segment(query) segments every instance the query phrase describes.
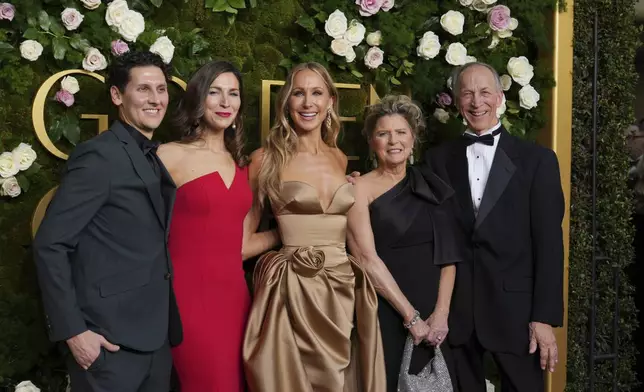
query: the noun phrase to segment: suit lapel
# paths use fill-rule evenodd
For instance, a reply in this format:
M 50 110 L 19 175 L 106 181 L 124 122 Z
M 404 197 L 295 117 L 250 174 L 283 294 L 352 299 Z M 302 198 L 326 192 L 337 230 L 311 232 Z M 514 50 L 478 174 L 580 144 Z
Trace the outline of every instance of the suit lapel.
M 499 143 L 496 150 L 484 192 L 476 219 L 475 230 L 479 228 L 482 223 L 496 204 L 503 193 L 515 171 L 516 167 L 509 155 L 512 155 L 513 151 L 512 147 L 513 141 L 508 133 L 504 129 L 499 139 Z
M 451 149 L 452 159 L 448 165 L 448 174 L 450 178 L 450 183 L 453 187 L 460 207 L 460 214 L 458 214 L 463 224 L 467 227 L 471 228 L 475 219 L 473 206 L 471 198 L 471 193 L 469 181 L 468 166 L 465 143 L 455 142 Z
M 135 141 L 125 128 L 118 122 L 112 125 L 111 129 L 123 143 L 123 147 L 131 160 L 133 168 L 145 185 L 149 197 L 155 211 L 160 224 L 166 228 L 166 223 L 164 218 L 163 201 L 160 189 L 159 181 L 156 177 L 150 165 L 140 148 L 136 145 Z
M 165 218 L 166 236 L 169 235 L 169 231 L 171 219 L 172 212 L 176 194 L 176 185 L 172 179 L 169 173 L 163 164 L 160 160 L 158 160 L 162 175 L 162 196 L 164 200 L 165 204 L 166 210 Z

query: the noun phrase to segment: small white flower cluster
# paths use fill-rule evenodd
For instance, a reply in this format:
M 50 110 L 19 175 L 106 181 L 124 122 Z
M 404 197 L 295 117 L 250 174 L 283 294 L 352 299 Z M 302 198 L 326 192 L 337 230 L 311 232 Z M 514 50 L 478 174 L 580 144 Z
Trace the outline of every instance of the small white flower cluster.
M 143 16 L 139 12 L 129 9 L 126 0 L 114 0 L 108 5 L 105 16 L 105 21 L 111 28 L 122 36 L 124 40 L 131 42 L 136 42 L 137 37 L 145 30 L 145 21 Z
M 346 61 L 350 63 L 354 61 L 356 57 L 354 47 L 358 45 L 364 40 L 366 32 L 365 26 L 355 19 L 348 23 L 346 16 L 339 10 L 335 10 L 327 19 L 325 23 L 325 31 L 330 37 L 334 38 L 331 44 L 331 50 L 334 54 L 345 57 Z M 371 32 L 367 37 L 367 44 L 371 46 L 365 55 L 364 60 L 365 65 L 373 70 L 377 68 L 384 62 L 384 51 L 378 47 L 383 39 L 380 31 Z
M 37 157 L 36 153 L 29 144 L 21 143 L 12 151 L 0 154 L 0 196 L 8 196 L 14 198 L 21 194 L 21 188 L 15 176 L 20 172 L 29 169 L 35 161 Z

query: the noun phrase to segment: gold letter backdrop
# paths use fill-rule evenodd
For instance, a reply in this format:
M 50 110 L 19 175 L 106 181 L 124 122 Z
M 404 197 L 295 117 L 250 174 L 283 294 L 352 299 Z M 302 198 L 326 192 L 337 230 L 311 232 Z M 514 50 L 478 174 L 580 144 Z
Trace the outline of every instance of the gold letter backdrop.
M 68 155 L 55 146 L 48 135 L 47 128 L 45 124 L 45 103 L 50 90 L 56 82 L 65 76 L 73 74 L 87 75 L 105 83 L 105 78 L 97 73 L 76 69 L 72 69 L 59 72 L 47 79 L 39 88 L 33 102 L 32 111 L 32 119 L 35 133 L 42 146 L 53 155 L 64 160 L 68 159 Z M 271 88 L 275 86 L 282 86 L 285 81 L 269 80 L 262 81 L 260 118 L 261 122 L 261 136 L 262 140 L 266 137 L 270 129 L 271 111 Z M 32 236 L 34 236 L 44 216 L 46 210 L 57 188 L 53 187 L 39 201 L 34 211 L 31 222 Z M 109 128 L 108 115 L 104 114 L 81 114 L 80 118 L 97 120 L 97 134 Z M 343 89 L 359 90 L 363 87 L 359 84 L 335 83 L 336 88 Z M 378 101 L 378 97 L 374 88 L 369 86 L 368 103 L 372 104 Z M 179 78 L 172 77 L 173 82 L 185 90 L 187 84 Z M 342 122 L 357 122 L 356 117 L 340 117 Z M 357 161 L 361 157 L 354 155 L 349 155 L 350 160 Z

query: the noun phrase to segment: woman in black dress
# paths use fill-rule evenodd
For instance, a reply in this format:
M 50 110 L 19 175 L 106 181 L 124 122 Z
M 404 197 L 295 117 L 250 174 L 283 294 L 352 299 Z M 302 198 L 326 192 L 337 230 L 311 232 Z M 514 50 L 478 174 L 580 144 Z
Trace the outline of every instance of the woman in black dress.
M 356 180 L 354 189 L 355 203 L 348 215 L 348 243 L 352 254 L 356 257 L 375 286 L 379 296 L 378 310 L 384 350 L 388 391 L 396 391 L 405 341 L 408 334 L 412 333 L 416 347 L 413 352 L 410 373 L 416 374 L 433 358 L 434 348 L 429 345 L 439 345 L 446 340 L 448 329 L 447 322 L 455 276 L 455 262 L 460 261 L 459 248 L 455 240 L 452 214 L 444 201 L 453 195 L 453 190 L 432 172 L 406 166 L 418 135 L 425 129 L 421 109 L 406 96 L 388 96 L 369 108 L 365 120 L 364 133 L 377 160 L 377 168 Z M 449 350 L 446 344 L 441 346 L 452 375 Z

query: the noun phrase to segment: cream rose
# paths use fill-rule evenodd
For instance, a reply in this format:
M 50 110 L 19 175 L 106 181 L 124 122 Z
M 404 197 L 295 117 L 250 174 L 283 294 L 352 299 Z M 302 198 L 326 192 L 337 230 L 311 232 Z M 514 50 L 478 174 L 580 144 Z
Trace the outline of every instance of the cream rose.
M 367 44 L 371 46 L 378 46 L 381 44 L 382 40 L 382 35 L 380 31 L 378 31 L 380 30 L 367 34 L 366 40 Z
M 355 51 L 353 47 L 349 46 L 347 49 L 345 56 L 347 62 L 349 63 L 354 61 L 356 57 L 356 55 Z
M 507 30 L 504 30 L 496 32 L 496 36 L 497 34 L 499 38 L 508 38 L 512 36 L 513 34 L 513 32 L 509 29 L 505 29 Z
M 336 9 L 333 13 L 330 14 L 325 23 L 325 32 L 330 36 L 336 39 L 342 38 L 347 30 L 348 23 L 345 15 L 341 11 Z
M 359 45 L 365 37 L 366 29 L 364 25 L 354 19 L 350 23 L 348 28 L 344 35 L 344 39 L 346 40 L 353 46 Z
M 65 8 L 61 13 L 61 20 L 66 29 L 70 31 L 75 30 L 79 27 L 82 22 L 84 17 L 79 11 L 74 8 Z
M 512 78 L 516 82 L 522 86 L 527 85 L 531 80 L 534 75 L 533 71 L 533 67 L 525 56 L 521 56 L 519 57 L 514 57 L 510 58 L 507 64 L 507 69 L 508 73 Z
M 124 19 L 126 14 L 129 9 L 127 2 L 124 0 L 114 0 L 108 5 L 105 16 L 105 20 L 108 26 L 117 27 Z
M 93 10 L 99 7 L 101 3 L 101 0 L 81 0 L 81 2 L 85 8 L 89 10 Z
M 493 49 L 499 44 L 500 40 L 500 39 L 495 32 L 492 36 L 492 40 L 489 46 L 488 45 L 488 49 Z
M 471 7 L 475 10 L 481 12 L 486 12 L 488 8 L 488 5 L 481 0 L 473 0 Z
M 441 16 L 440 23 L 443 29 L 449 33 L 454 36 L 459 35 L 463 33 L 464 19 L 464 15 L 457 11 L 450 10 Z
M 343 38 L 339 38 L 341 39 L 334 39 L 331 43 L 331 51 L 335 54 L 341 56 L 346 56 L 347 54 L 348 49 L 351 48 L 351 44 L 345 39 Z
M 471 5 L 473 1 L 474 0 L 459 0 L 459 2 L 462 6 L 467 7 Z
M 448 112 L 441 108 L 436 108 L 435 112 L 433 114 L 434 117 L 440 122 L 444 124 L 447 123 L 450 117 L 449 112 Z
M 5 152 L 0 155 L 0 177 L 5 178 L 11 177 L 15 175 L 19 172 L 19 168 L 12 153 L 10 152 Z
M 509 29 L 511 30 L 515 30 L 518 26 L 518 20 L 515 18 L 511 18 L 510 21 Z
M 68 91 L 68 92 L 72 94 L 76 94 L 80 89 L 79 83 L 77 79 L 75 77 L 71 76 L 67 76 L 62 79 L 61 84 L 61 88 Z
M 447 52 L 445 56 L 445 60 L 452 65 L 459 66 L 465 64 L 467 60 L 467 49 L 460 43 L 453 43 L 448 46 Z
M 82 63 L 83 68 L 88 71 L 92 71 L 102 70 L 107 67 L 107 61 L 103 55 L 102 55 L 98 49 L 94 48 L 90 48 L 86 53 L 86 55 Z
M 512 84 L 512 79 L 510 75 L 504 74 L 500 76 L 500 80 L 502 88 L 504 91 L 508 91 L 510 88 Z
M 31 381 L 23 381 L 16 386 L 14 392 L 40 392 L 40 389 L 34 385 Z
M 37 157 L 36 153 L 29 144 L 21 143 L 11 152 L 15 163 L 21 171 L 27 170 L 33 163 Z
M 8 196 L 14 198 L 21 194 L 21 189 L 17 180 L 15 177 L 10 177 L 6 179 L 0 179 L 1 186 L 0 189 L 0 196 Z M 15 391 L 25 392 L 30 391 L 39 391 L 39 389 L 34 389 L 24 388 L 20 389 L 16 387 Z
M 138 11 L 128 10 L 120 24 L 118 26 L 118 32 L 126 41 L 135 42 L 139 35 L 144 31 L 145 27 L 145 22 L 143 16 Z
M 540 97 L 539 93 L 530 85 L 526 85 L 519 90 L 519 96 L 520 106 L 525 109 L 531 109 L 537 106 L 538 100 L 539 102 Z
M 506 98 L 504 94 L 503 93 L 501 105 L 497 108 L 496 112 L 497 118 L 500 118 L 505 112 L 507 108 L 506 103 Z
M 419 40 L 419 44 L 417 48 L 417 55 L 427 60 L 436 57 L 440 51 L 441 45 L 439 41 L 439 37 L 432 31 L 427 31 L 429 32 L 424 33 L 423 37 Z
M 25 40 L 20 45 L 20 52 L 22 57 L 30 61 L 35 61 L 39 58 L 43 51 L 43 47 L 38 41 L 32 40 Z
M 493 4 L 497 2 L 497 0 L 480 0 L 487 5 L 489 5 Z
M 473 56 L 468 56 L 470 55 L 466 56 L 465 60 L 465 64 L 475 62 L 477 62 L 477 58 Z
M 369 68 L 374 69 L 378 68 L 382 64 L 384 60 L 384 51 L 377 47 L 371 47 L 365 55 L 364 60 L 365 65 Z
M 175 47 L 167 36 L 162 36 L 157 39 L 150 47 L 150 52 L 155 53 L 161 56 L 164 63 L 169 64 L 173 57 Z

